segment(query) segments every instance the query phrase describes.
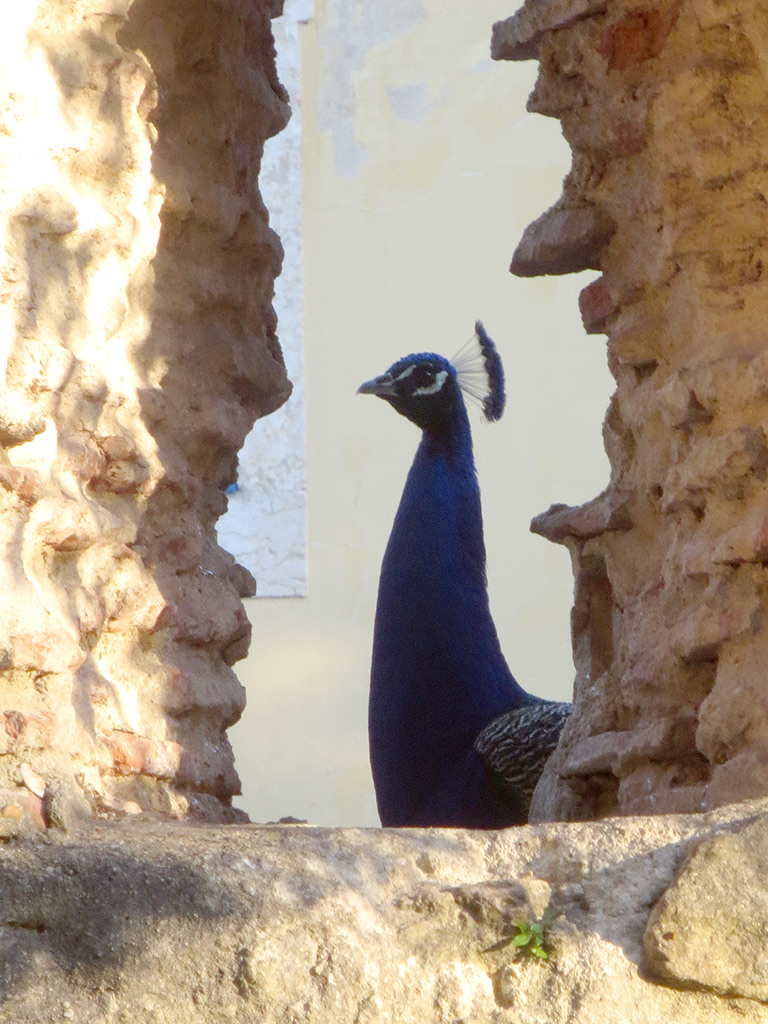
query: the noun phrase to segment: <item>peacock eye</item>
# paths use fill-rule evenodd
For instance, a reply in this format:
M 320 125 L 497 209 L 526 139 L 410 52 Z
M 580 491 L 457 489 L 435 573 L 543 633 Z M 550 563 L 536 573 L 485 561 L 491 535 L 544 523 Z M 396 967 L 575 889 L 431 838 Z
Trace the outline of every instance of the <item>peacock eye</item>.
M 421 389 L 433 383 L 434 379 L 434 370 L 427 366 L 416 366 L 411 378 L 411 382 L 414 389 Z

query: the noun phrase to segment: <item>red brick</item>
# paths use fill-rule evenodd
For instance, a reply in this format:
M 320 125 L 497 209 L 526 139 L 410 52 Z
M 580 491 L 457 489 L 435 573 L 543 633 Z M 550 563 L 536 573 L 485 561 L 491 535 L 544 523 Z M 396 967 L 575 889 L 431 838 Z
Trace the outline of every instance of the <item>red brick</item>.
M 579 297 L 579 306 L 585 330 L 588 334 L 604 333 L 608 317 L 616 311 L 616 306 L 612 299 L 604 277 L 600 277 L 582 290 Z
M 26 817 L 31 821 L 35 828 L 42 830 L 47 828 L 42 799 L 22 787 L 12 790 L 5 789 L 0 792 L 0 816 L 6 819 L 15 820 Z
M 24 501 L 32 503 L 40 498 L 45 490 L 45 486 L 39 473 L 35 469 L 7 466 L 0 466 L 0 487 L 6 490 L 14 492 Z
M 126 732 L 116 731 L 108 741 L 114 770 L 118 775 L 132 775 L 143 774 L 162 779 L 174 779 L 179 772 L 179 767 L 182 751 L 180 744 L 168 739 L 151 739 Z
M 654 9 L 641 9 L 628 13 L 618 21 L 607 27 L 604 34 L 601 49 L 610 70 L 621 70 L 659 56 L 676 21 L 679 13 L 679 3 L 664 12 Z

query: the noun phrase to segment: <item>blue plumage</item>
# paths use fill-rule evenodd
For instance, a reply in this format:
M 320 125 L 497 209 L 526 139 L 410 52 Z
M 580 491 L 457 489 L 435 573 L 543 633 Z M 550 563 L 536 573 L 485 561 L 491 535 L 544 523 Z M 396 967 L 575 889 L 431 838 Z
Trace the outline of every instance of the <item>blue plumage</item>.
M 475 470 L 469 421 L 461 389 L 481 403 L 487 420 L 499 419 L 505 406 L 502 361 L 480 322 L 475 330 L 482 366 L 429 353 L 407 356 L 358 391 L 380 396 L 424 431 L 410 471 L 383 560 L 375 623 L 369 710 L 370 754 L 379 811 L 383 825 L 501 827 L 526 821 L 531 792 L 571 707 L 528 695 L 513 678 L 502 653 L 488 603 L 480 495 Z

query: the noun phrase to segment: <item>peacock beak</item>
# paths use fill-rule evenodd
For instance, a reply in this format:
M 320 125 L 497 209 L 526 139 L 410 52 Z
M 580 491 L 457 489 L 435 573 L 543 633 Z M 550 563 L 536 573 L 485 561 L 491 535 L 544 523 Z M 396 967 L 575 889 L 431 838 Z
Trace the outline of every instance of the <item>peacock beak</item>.
M 390 373 L 387 372 L 375 378 L 362 384 L 357 390 L 357 394 L 371 394 L 386 398 L 397 395 L 395 383 Z

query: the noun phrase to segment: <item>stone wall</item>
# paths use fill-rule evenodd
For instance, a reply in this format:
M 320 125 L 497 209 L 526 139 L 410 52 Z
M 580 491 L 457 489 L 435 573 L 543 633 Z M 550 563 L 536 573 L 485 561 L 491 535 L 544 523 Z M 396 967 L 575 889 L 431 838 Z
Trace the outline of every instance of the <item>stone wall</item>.
M 253 592 L 253 579 L 217 546 L 215 529 L 241 444 L 254 419 L 277 408 L 289 393 L 270 302 L 282 252 L 259 196 L 257 179 L 263 142 L 287 121 L 287 99 L 276 77 L 269 18 L 279 12 L 279 0 L 46 0 L 15 6 L 4 27 L 0 81 L 2 357 L 6 366 L 0 404 L 0 814 L 49 824 L 77 804 L 84 813 L 155 811 L 171 817 L 231 818 L 231 797 L 240 788 L 225 730 L 241 713 L 245 695 L 230 666 L 246 652 L 250 632 L 240 597 Z
M 559 118 L 574 159 L 559 202 L 526 230 L 511 266 L 521 276 L 598 269 L 603 274 L 582 291 L 580 307 L 587 332 L 608 334 L 608 360 L 618 385 L 603 427 L 612 478 L 605 492 L 582 508 L 555 507 L 534 521 L 532 529 L 570 548 L 576 578 L 572 628 L 576 668 L 575 711 L 547 780 L 538 793 L 536 814 L 546 818 L 697 810 L 768 792 L 768 443 L 768 280 L 765 269 L 768 252 L 768 10 L 762 0 L 529 0 L 517 14 L 494 27 L 493 50 L 496 59 L 539 59 L 540 73 L 528 109 Z
M 703 815 L 544 825 L 488 833 L 459 830 L 376 830 L 134 823 L 93 825 L 52 843 L 50 833 L 3 842 L 0 871 L 0 1019 L 18 1024 L 199 1024 L 460 1024 L 680 1024 L 766 1024 L 768 1020 L 768 910 L 764 896 L 768 829 L 765 804 L 733 806 Z M 514 943 L 522 925 L 543 922 L 539 958 Z

